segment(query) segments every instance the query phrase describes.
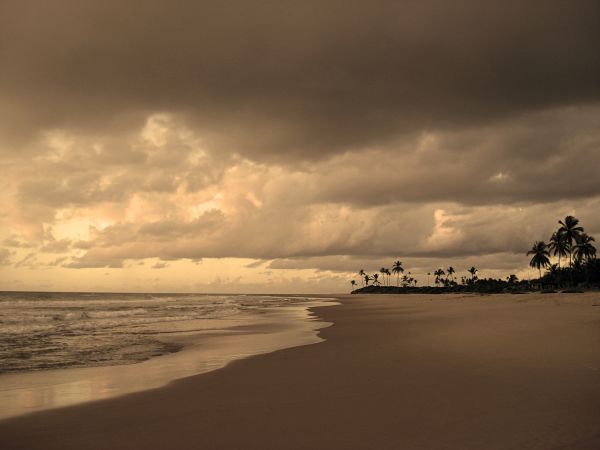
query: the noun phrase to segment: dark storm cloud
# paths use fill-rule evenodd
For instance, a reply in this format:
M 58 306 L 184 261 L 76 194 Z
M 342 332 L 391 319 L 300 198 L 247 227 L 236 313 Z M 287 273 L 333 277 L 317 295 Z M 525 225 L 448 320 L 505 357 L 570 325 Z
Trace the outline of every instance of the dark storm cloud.
M 400 200 L 418 203 L 427 202 L 459 201 L 471 205 L 553 202 L 560 199 L 578 200 L 600 195 L 600 179 L 596 176 L 600 163 L 600 110 L 597 106 L 559 109 L 520 115 L 514 118 L 495 122 L 493 126 L 467 127 L 447 132 L 434 133 L 412 140 L 406 139 L 396 145 L 397 153 L 392 150 L 354 152 L 320 163 L 313 171 L 314 199 L 318 201 L 346 202 L 355 205 L 368 206 L 389 204 Z
M 120 127 L 129 127 L 148 111 L 182 112 L 214 147 L 244 153 L 255 158 L 315 157 L 334 152 L 384 143 L 400 134 L 433 128 L 450 128 L 505 117 L 537 109 L 597 101 L 600 91 L 600 4 L 596 1 L 430 1 L 251 1 L 103 1 L 57 0 L 53 2 L 10 0 L 0 4 L 0 115 L 5 142 L 21 142 L 41 129 L 57 127 L 117 132 Z

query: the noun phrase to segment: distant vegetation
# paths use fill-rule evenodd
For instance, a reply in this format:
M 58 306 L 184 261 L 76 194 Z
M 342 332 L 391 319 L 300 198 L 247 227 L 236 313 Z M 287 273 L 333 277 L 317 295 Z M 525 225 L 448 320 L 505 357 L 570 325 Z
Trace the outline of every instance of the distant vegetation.
M 552 290 L 556 288 L 591 288 L 600 286 L 600 262 L 596 257 L 595 239 L 587 234 L 579 224 L 579 220 L 572 216 L 567 216 L 550 238 L 548 244 L 544 241 L 536 241 L 527 253 L 531 258 L 529 265 L 538 270 L 539 278 L 532 280 L 519 280 L 515 274 L 510 274 L 504 279 L 479 279 L 477 267 L 470 267 L 459 277 L 454 267 L 440 268 L 427 273 L 427 286 L 418 286 L 418 282 L 409 271 L 405 272 L 402 262 L 396 260 L 390 269 L 383 267 L 373 273 L 367 273 L 363 268 L 358 273 L 361 287 L 357 289 L 358 281 L 351 279 L 352 293 L 425 293 L 470 292 L 490 293 L 505 292 L 521 292 L 533 290 Z M 551 262 L 553 256 L 557 261 L 556 265 Z M 568 261 L 568 266 L 561 265 L 563 261 Z M 395 275 L 395 285 L 391 283 Z M 433 285 L 429 284 L 433 275 Z
M 532 257 L 529 263 L 531 267 L 538 269 L 539 277 L 537 283 L 543 285 L 553 285 L 560 288 L 565 287 L 598 287 L 600 283 L 600 264 L 596 256 L 595 239 L 586 233 L 583 227 L 579 225 L 579 220 L 572 216 L 567 216 L 563 221 L 559 221 L 559 227 L 549 239 L 548 245 L 545 241 L 536 241 L 527 255 Z M 552 264 L 550 260 L 553 255 L 557 260 L 557 264 Z M 567 260 L 568 256 L 568 266 L 561 263 Z M 541 269 L 545 270 L 543 275 Z

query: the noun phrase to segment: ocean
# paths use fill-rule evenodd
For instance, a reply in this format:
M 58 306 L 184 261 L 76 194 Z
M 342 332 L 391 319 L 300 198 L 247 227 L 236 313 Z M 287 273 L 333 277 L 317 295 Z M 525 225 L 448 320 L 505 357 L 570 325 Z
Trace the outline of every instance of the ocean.
M 36 411 L 111 397 L 162 386 L 175 380 L 217 369 L 234 360 L 298 345 L 319 343 L 318 329 L 329 325 L 313 315 L 309 307 L 335 304 L 334 299 L 303 296 L 266 295 L 158 294 L 11 292 L 0 292 L 0 419 Z
M 227 328 L 231 324 L 223 319 L 235 319 L 238 326 L 255 314 L 259 314 L 269 309 L 295 305 L 302 305 L 315 299 L 292 296 L 165 294 L 73 293 L 25 292 L 0 292 L 0 373 L 62 368 L 69 367 L 85 367 L 136 363 L 150 358 L 179 350 L 182 346 L 161 339 L 170 334 L 181 332 L 205 331 Z

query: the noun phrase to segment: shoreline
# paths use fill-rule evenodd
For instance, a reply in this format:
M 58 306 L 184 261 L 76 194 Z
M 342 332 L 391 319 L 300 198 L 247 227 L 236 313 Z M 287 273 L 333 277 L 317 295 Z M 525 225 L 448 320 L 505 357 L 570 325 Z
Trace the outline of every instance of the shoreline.
M 341 307 L 313 308 L 321 320 L 334 323 L 318 333 L 325 340 L 319 345 L 294 347 L 235 361 L 220 370 L 181 379 L 160 388 L 119 397 L 0 421 L 0 443 L 12 449 L 128 449 L 193 448 L 302 449 L 428 448 L 445 449 L 566 448 L 577 450 L 596 449 L 600 443 L 600 316 L 599 294 L 574 294 L 510 296 L 501 295 L 413 296 L 340 296 Z
M 536 288 L 532 287 L 533 284 L 528 281 L 520 282 L 520 286 L 517 285 L 507 288 L 503 282 L 496 283 L 495 279 L 488 283 L 484 280 L 479 280 L 483 282 L 481 287 L 477 288 L 467 285 L 460 285 L 448 287 L 444 286 L 414 286 L 408 287 L 383 285 L 375 286 L 371 285 L 358 288 L 350 292 L 351 295 L 413 295 L 417 294 L 426 295 L 453 295 L 462 294 L 491 295 L 510 294 L 514 295 L 525 294 L 571 294 L 600 293 L 600 288 L 558 287 L 550 284 L 544 285 L 538 284 Z M 542 289 L 538 288 L 542 285 Z
M 178 347 L 177 351 L 164 353 L 137 363 L 62 368 L 43 370 L 0 373 L 0 420 L 53 409 L 124 396 L 133 393 L 157 389 L 177 380 L 219 369 L 236 360 L 285 348 L 321 342 L 317 331 L 331 324 L 322 321 L 312 312 L 312 307 L 324 307 L 337 304 L 332 298 L 326 297 L 322 300 L 312 298 L 305 303 L 263 309 L 257 313 L 247 312 L 227 320 L 220 319 L 219 328 L 194 328 L 195 321 L 188 321 L 185 326 L 170 333 L 162 333 L 160 339 L 166 346 Z

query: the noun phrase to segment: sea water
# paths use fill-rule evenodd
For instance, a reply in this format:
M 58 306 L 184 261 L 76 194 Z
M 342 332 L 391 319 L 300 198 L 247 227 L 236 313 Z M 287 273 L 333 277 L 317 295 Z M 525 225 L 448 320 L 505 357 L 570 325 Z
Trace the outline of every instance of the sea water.
M 0 418 L 114 396 L 162 386 L 171 381 L 222 367 L 232 360 L 293 346 L 320 342 L 317 330 L 329 324 L 317 321 L 308 308 L 335 303 L 328 299 L 299 296 L 260 295 L 147 294 L 14 292 L 2 292 L 0 296 Z

